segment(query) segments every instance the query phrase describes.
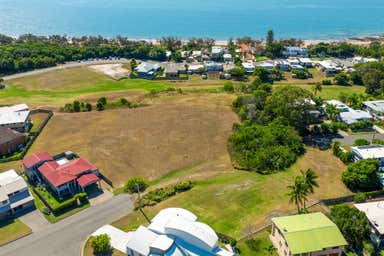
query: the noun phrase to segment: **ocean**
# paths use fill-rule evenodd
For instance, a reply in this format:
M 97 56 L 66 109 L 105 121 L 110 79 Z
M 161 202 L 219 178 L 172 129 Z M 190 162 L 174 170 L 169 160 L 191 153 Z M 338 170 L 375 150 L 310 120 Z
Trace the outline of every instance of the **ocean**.
M 63 34 L 72 36 L 91 35 L 100 35 L 110 37 L 118 35 L 139 39 L 144 38 L 158 38 L 164 36 L 174 36 L 185 39 L 192 37 L 211 37 L 217 39 L 224 39 L 248 36 L 259 38 L 265 37 L 266 31 L 270 29 L 274 30 L 276 37 L 281 38 L 291 37 L 316 40 L 332 39 L 339 39 L 360 36 L 379 35 L 384 34 L 384 0 L 232 0 L 0 0 L 0 33 L 14 36 L 27 33 L 40 35 Z

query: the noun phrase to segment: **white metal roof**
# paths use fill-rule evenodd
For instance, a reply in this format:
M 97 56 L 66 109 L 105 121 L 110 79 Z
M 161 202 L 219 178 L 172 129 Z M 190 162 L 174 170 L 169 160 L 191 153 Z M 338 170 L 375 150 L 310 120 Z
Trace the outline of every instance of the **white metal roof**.
M 200 222 L 193 221 L 189 221 L 182 218 L 175 218 L 171 221 L 165 225 L 165 230 L 166 234 L 171 235 L 180 236 L 180 234 L 183 234 L 183 240 L 187 240 L 189 238 L 192 240 L 196 240 L 207 247 L 212 250 L 218 246 L 218 238 L 216 234 L 212 228 L 205 224 Z
M 371 159 L 384 158 L 384 146 L 380 145 L 366 145 L 368 146 L 363 146 L 351 147 L 352 152 L 356 154 L 362 159 Z
M 150 248 L 152 248 L 156 250 L 160 251 L 164 253 L 168 251 L 172 246 L 174 244 L 174 240 L 165 235 L 159 235 L 156 239 L 150 246 Z
M 132 234 L 126 245 L 127 248 L 139 253 L 142 255 L 148 255 L 150 252 L 150 245 L 157 239 L 159 235 L 146 228 L 146 227 L 141 226 L 134 232 L 132 232 Z
M 22 123 L 26 122 L 29 116 L 30 112 L 31 111 L 26 110 L 25 111 L 11 112 L 1 112 L 0 115 L 0 125 L 3 125 L 15 123 Z
M 340 117 L 342 121 L 348 124 L 352 124 L 357 122 L 361 120 L 371 120 L 372 118 L 372 117 L 367 111 L 349 109 L 349 111 L 342 112 L 340 113 Z
M 127 249 L 126 245 L 128 241 L 131 237 L 132 236 L 132 232 L 127 233 L 110 225 L 105 225 L 100 228 L 93 233 L 92 232 L 92 236 L 97 236 L 103 234 L 107 234 L 110 238 L 111 246 L 116 249 L 117 249 L 122 252 L 126 253 Z
M 29 108 L 27 104 L 21 103 L 23 104 L 18 104 L 10 106 L 0 107 L 0 113 L 11 112 L 15 112 L 29 110 Z
M 367 101 L 363 102 L 363 106 L 364 105 L 375 111 L 380 112 L 384 112 L 384 100 L 378 100 L 376 101 Z
M 365 214 L 373 227 L 382 235 L 384 234 L 384 201 L 381 201 L 377 202 L 373 202 L 358 204 L 353 205 L 359 210 L 365 213 Z
M 0 174 L 0 186 L 4 188 L 7 193 L 8 194 L 13 193 L 13 192 L 27 188 L 27 185 L 24 179 L 15 172 L 15 170 L 9 170 Z

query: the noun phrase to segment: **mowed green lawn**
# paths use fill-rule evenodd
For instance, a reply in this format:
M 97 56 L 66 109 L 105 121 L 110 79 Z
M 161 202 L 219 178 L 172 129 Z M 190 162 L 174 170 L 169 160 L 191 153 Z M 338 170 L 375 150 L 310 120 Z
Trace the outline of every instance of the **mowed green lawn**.
M 150 218 L 157 214 L 160 210 L 169 207 L 182 207 L 190 210 L 198 216 L 199 220 L 208 224 L 217 231 L 231 236 L 238 239 L 253 229 L 268 223 L 271 216 L 288 214 L 295 211 L 295 206 L 290 203 L 287 194 L 287 187 L 301 170 L 308 168 L 313 168 L 319 176 L 320 187 L 310 201 L 312 202 L 320 198 L 327 198 L 345 195 L 351 193 L 341 181 L 341 174 L 346 167 L 328 151 L 322 151 L 308 147 L 306 155 L 299 159 L 297 163 L 288 170 L 270 175 L 262 175 L 255 173 L 239 171 L 231 171 L 211 177 L 197 180 L 195 187 L 191 191 L 180 194 L 153 207 L 148 207 L 144 209 Z M 127 230 L 133 229 L 146 222 L 139 212 L 135 212 L 113 223 L 117 227 Z
M 26 225 L 18 219 L 14 219 L 14 220 L 5 221 L 1 221 L 0 224 L 0 246 L 10 242 L 14 240 L 29 234 L 33 231 Z

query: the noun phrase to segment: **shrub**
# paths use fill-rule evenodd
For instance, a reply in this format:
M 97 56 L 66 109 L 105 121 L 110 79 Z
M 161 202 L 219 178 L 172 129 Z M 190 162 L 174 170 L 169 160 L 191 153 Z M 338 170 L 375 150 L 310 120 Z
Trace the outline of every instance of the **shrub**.
M 348 164 L 353 162 L 354 160 L 354 156 L 352 152 L 345 152 L 341 149 L 340 142 L 334 142 L 332 145 L 332 150 L 334 155 L 338 157 L 343 163 Z
M 355 146 L 361 146 L 370 145 L 370 142 L 368 140 L 361 138 L 360 139 L 356 139 L 354 143 Z
M 125 192 L 136 193 L 139 191 L 139 192 L 143 192 L 148 187 L 148 183 L 147 182 L 144 178 L 140 177 L 132 177 L 134 178 L 130 178 L 126 183 L 124 188 Z
M 332 81 L 329 79 L 326 79 L 322 80 L 322 85 L 332 85 Z
M 229 92 L 234 92 L 234 87 L 232 82 L 228 81 L 224 83 L 224 91 Z
M 293 73 L 296 77 L 294 78 L 301 79 L 307 79 L 308 77 L 308 71 L 304 70 L 301 70 L 296 69 L 292 70 L 292 75 Z
M 340 73 L 336 75 L 334 79 L 335 84 L 345 86 L 350 85 L 349 83 L 350 79 L 348 75 L 345 73 Z
M 357 131 L 372 130 L 373 123 L 369 121 L 359 121 L 357 122 L 350 125 L 349 124 L 349 128 L 353 131 Z
M 373 138 L 372 144 L 384 145 L 384 141 L 376 138 L 374 140 Z
M 363 203 L 367 201 L 367 195 L 364 193 L 358 192 L 360 193 L 357 193 L 354 197 L 354 202 L 357 203 Z
M 99 254 L 104 253 L 111 250 L 110 237 L 106 234 L 102 234 L 92 238 L 91 243 L 92 249 L 93 247 L 94 254 Z
M 377 172 L 380 165 L 378 160 L 372 159 L 366 160 L 360 160 L 349 165 L 347 169 L 342 176 L 342 180 L 348 188 L 352 190 L 356 190 L 358 189 L 368 191 L 379 189 L 381 185 Z

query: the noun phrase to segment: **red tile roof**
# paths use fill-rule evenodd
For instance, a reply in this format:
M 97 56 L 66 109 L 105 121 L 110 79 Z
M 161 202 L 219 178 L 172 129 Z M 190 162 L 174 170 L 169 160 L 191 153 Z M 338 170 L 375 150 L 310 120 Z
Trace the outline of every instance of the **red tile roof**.
M 98 169 L 92 164 L 87 160 L 79 158 L 64 164 L 60 165 L 55 161 L 50 161 L 45 163 L 38 168 L 40 172 L 50 183 L 56 187 L 77 179 L 79 176 L 87 171 L 95 171 Z
M 52 156 L 49 153 L 45 152 L 40 152 L 38 153 L 34 153 L 24 158 L 22 162 L 25 167 L 30 168 L 32 167 L 41 161 L 46 161 L 53 160 Z
M 97 182 L 99 179 L 95 174 L 91 173 L 90 174 L 86 174 L 77 179 L 78 184 L 82 187 L 84 187 L 90 184 Z

